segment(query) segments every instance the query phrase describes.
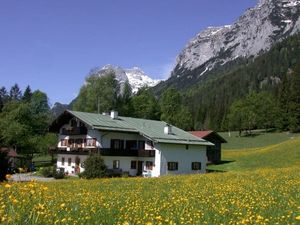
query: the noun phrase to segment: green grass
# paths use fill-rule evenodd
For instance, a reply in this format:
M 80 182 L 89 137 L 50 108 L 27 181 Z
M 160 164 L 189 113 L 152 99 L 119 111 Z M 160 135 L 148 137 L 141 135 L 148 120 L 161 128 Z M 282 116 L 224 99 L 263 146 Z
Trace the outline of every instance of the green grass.
M 157 224 L 255 224 L 298 224 L 300 216 L 300 136 L 282 142 L 259 148 L 224 150 L 223 155 L 225 160 L 233 160 L 234 162 L 210 167 L 215 169 L 230 171 L 225 173 L 216 173 L 176 176 L 166 176 L 159 178 L 148 179 L 140 178 L 122 178 L 89 180 L 75 179 L 45 183 L 39 182 L 0 184 L 0 224 L 116 224 L 121 225 L 144 224 L 152 225 Z
M 219 165 L 213 165 L 209 166 L 209 169 L 227 171 L 250 171 L 258 169 L 267 168 L 283 168 L 296 166 L 300 166 L 300 137 L 295 137 L 295 138 L 276 144 L 261 148 L 256 148 L 240 150 L 228 150 L 222 151 L 222 160 L 225 161 L 232 161 L 232 162 Z
M 296 134 L 285 132 L 280 132 L 282 133 L 276 132 L 275 132 L 254 131 L 252 136 L 245 136 L 239 137 L 238 132 L 230 132 L 230 137 L 228 132 L 221 132 L 219 133 L 222 137 L 226 139 L 228 143 L 222 144 L 222 149 L 224 150 L 231 149 L 229 150 L 235 149 L 239 149 L 254 148 L 263 147 L 280 143 L 284 141 L 290 140 L 292 138 L 299 136 L 300 134 Z

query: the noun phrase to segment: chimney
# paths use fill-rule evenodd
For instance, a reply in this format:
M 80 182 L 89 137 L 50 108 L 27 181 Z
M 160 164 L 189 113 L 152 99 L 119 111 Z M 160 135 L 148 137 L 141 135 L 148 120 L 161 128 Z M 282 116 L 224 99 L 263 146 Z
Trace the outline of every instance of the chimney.
M 112 119 L 118 119 L 118 112 L 116 111 L 111 111 L 110 116 Z
M 164 128 L 164 134 L 172 134 L 172 129 L 171 125 L 167 124 L 166 125 Z

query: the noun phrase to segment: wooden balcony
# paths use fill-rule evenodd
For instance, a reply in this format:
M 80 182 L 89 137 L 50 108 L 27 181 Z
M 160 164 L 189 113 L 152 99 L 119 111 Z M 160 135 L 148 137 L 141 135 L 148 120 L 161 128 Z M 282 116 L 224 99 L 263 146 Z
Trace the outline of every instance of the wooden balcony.
M 103 148 L 101 149 L 100 150 L 100 154 L 104 156 L 124 156 L 141 157 L 155 157 L 155 151 L 153 150 L 146 150 L 142 149 L 138 150 L 122 149 L 115 149 L 107 148 Z
M 120 149 L 101 148 L 101 149 L 95 147 L 93 148 L 50 148 L 49 151 L 50 154 L 66 154 L 83 155 L 87 155 L 95 153 L 100 153 L 100 155 L 105 156 L 119 156 L 138 157 L 155 157 L 155 151 L 153 150 L 146 150 L 142 149 L 138 150 Z

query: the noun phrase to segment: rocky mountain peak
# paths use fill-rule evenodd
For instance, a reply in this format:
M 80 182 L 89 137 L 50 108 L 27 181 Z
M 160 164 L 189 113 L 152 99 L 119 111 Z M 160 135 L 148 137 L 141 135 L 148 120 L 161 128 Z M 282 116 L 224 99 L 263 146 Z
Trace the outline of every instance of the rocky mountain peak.
M 99 67 L 94 69 L 90 72 L 90 75 L 95 76 L 102 76 L 106 75 L 110 72 L 114 73 L 120 85 L 121 91 L 121 93 L 125 83 L 126 82 L 128 81 L 132 89 L 132 92 L 135 93 L 143 86 L 147 86 L 151 87 L 156 85 L 161 80 L 156 80 L 151 78 L 143 71 L 138 67 L 134 67 L 129 69 L 123 69 L 122 67 L 108 64 L 99 69 Z
M 203 67 L 198 73 L 199 77 L 209 70 L 213 69 L 217 65 L 222 65 L 239 57 L 245 57 L 256 56 L 262 52 L 267 50 L 275 43 L 282 40 L 288 36 L 299 32 L 300 28 L 300 0 L 260 0 L 256 7 L 248 9 L 234 24 L 217 27 L 209 27 L 201 32 L 194 38 L 189 41 L 177 58 L 177 64 L 172 72 L 172 76 L 180 77 L 198 68 Z

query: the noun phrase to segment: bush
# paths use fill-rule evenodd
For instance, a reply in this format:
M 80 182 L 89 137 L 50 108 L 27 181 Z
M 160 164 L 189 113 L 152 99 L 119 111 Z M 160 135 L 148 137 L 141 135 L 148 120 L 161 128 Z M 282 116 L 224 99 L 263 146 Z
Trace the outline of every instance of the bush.
M 41 174 L 45 177 L 53 177 L 53 176 L 55 172 L 54 168 L 51 166 L 49 167 L 45 167 L 41 169 Z
M 93 154 L 95 155 L 90 155 L 85 161 L 84 163 L 85 167 L 85 171 L 79 175 L 81 177 L 89 179 L 106 177 L 107 176 L 106 172 L 107 168 L 102 157 L 98 154 Z
M 53 176 L 55 179 L 64 179 L 65 177 L 64 173 L 61 171 L 56 171 Z

